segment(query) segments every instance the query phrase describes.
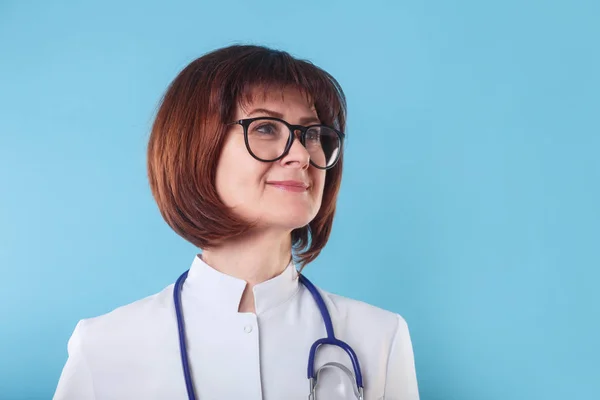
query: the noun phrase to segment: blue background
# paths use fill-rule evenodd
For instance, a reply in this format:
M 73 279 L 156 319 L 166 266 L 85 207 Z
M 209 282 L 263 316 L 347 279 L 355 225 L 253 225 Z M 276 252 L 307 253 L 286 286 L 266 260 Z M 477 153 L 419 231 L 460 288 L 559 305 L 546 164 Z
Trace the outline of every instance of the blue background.
M 78 319 L 95 316 L 163 289 L 190 265 L 196 250 L 170 230 L 160 217 L 147 185 L 144 150 L 158 99 L 182 67 L 207 51 L 234 43 L 257 43 L 281 48 L 325 68 L 340 80 L 349 100 L 347 160 L 336 223 L 328 248 L 306 271 L 322 288 L 401 313 L 411 329 L 421 396 L 423 400 L 600 399 L 600 188 L 600 50 L 600 1 L 402 1 L 386 2 L 310 1 L 296 2 L 16 1 L 3 1 L 0 7 L 0 399 L 50 399 L 66 358 L 66 343 Z

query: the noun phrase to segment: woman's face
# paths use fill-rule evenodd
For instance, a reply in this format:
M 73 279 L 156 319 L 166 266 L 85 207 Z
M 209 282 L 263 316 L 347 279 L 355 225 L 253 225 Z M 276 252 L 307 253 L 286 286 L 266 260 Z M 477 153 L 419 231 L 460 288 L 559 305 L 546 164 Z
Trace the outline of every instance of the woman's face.
M 309 153 L 299 140 L 295 139 L 288 153 L 282 159 L 272 162 L 261 162 L 251 156 L 245 145 L 242 125 L 232 125 L 228 132 L 217 167 L 216 178 L 216 188 L 221 200 L 239 216 L 248 221 L 258 223 L 258 227 L 291 230 L 307 225 L 318 213 L 321 204 L 326 172 L 316 168 L 309 163 Z M 293 89 L 286 89 L 282 96 L 280 91 L 263 96 L 262 91 L 255 92 L 254 101 L 244 108 L 238 106 L 234 120 L 257 117 L 278 117 L 291 124 L 308 125 L 321 123 L 314 108 L 301 93 Z

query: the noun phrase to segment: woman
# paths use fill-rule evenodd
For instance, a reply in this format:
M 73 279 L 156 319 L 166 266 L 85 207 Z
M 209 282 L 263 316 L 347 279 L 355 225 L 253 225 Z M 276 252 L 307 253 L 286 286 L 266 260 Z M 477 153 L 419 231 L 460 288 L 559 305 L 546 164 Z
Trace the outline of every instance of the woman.
M 209 53 L 191 63 L 171 82 L 157 114 L 148 145 L 148 172 L 151 189 L 164 219 L 177 233 L 203 251 L 193 259 L 189 272 L 159 293 L 120 308 L 100 317 L 80 321 L 68 343 L 69 354 L 54 399 L 128 399 L 258 399 L 281 400 L 308 398 L 309 390 L 320 399 L 348 398 L 418 400 L 418 393 L 412 346 L 406 322 L 399 315 L 316 289 L 299 272 L 320 254 L 330 234 L 342 172 L 342 155 L 346 110 L 344 94 L 334 78 L 311 63 L 293 58 L 287 53 L 258 46 L 233 46 Z

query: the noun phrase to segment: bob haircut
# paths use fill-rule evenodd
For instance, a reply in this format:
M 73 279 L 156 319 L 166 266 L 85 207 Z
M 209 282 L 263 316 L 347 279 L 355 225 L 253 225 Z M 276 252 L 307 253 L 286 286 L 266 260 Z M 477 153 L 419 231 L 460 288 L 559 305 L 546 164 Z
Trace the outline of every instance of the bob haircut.
M 206 54 L 187 65 L 171 83 L 162 98 L 152 127 L 147 150 L 147 170 L 151 191 L 163 218 L 177 234 L 201 249 L 208 249 L 246 232 L 252 227 L 252 223 L 242 220 L 228 209 L 217 194 L 215 183 L 217 165 L 228 129 L 226 124 L 232 121 L 237 106 L 249 105 L 256 90 L 264 90 L 264 94 L 292 87 L 299 91 L 315 106 L 317 114 L 322 123 L 344 132 L 346 121 L 346 100 L 341 86 L 330 74 L 308 61 L 294 58 L 289 53 L 261 46 L 247 45 L 232 45 Z M 326 171 L 325 185 L 320 211 L 308 225 L 292 231 L 292 251 L 294 259 L 302 268 L 317 257 L 328 240 L 331 231 L 342 174 L 343 153 L 334 167 Z

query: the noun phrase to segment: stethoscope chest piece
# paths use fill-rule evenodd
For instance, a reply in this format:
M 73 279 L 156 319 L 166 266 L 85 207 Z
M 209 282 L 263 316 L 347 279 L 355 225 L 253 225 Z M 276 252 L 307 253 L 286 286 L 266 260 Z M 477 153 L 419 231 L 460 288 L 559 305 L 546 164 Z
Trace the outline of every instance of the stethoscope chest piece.
M 352 388 L 355 400 L 364 400 L 364 392 L 363 388 L 357 386 L 356 379 L 353 372 L 343 364 L 336 362 L 327 362 L 315 371 L 315 377 L 309 379 L 310 387 L 310 391 L 309 400 L 330 400 L 324 397 L 317 396 L 317 388 L 321 380 L 321 373 L 328 370 L 333 370 L 341 372 L 344 377 L 343 379 L 350 383 Z

